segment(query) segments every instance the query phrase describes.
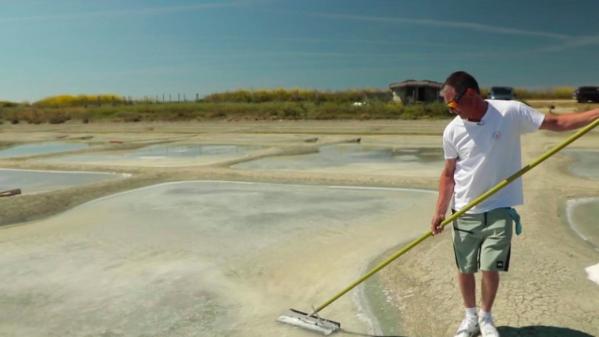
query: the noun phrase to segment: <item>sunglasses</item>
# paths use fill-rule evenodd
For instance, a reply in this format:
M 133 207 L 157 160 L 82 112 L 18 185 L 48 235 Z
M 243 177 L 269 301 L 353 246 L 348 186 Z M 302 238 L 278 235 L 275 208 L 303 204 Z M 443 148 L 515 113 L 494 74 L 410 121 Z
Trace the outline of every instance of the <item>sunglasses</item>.
M 459 102 L 461 99 L 465 94 L 467 90 L 467 89 L 462 90 L 462 91 L 455 95 L 453 99 L 447 103 L 447 105 L 450 111 L 454 112 L 457 107 Z

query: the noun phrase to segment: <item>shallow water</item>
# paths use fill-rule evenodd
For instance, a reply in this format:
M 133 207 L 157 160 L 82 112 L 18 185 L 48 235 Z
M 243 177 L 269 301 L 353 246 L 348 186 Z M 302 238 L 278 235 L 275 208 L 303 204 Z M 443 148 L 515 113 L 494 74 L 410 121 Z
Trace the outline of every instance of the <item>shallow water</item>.
M 129 165 L 150 166 L 154 165 L 163 166 L 172 166 L 188 164 L 207 164 L 248 155 L 252 151 L 258 149 L 259 147 L 223 144 L 219 145 L 187 144 L 160 144 L 144 147 L 133 151 L 121 152 L 110 152 L 64 156 L 50 159 L 47 160 L 58 162 L 68 162 L 117 165 Z
M 162 144 L 160 145 L 154 145 L 136 150 L 129 156 L 133 158 L 160 157 L 197 157 L 214 156 L 233 155 L 246 154 L 251 147 L 247 146 L 233 145 L 229 145 L 225 144 L 221 145 L 184 144 Z
M 291 305 L 306 310 L 316 301 L 323 300 L 360 275 L 367 264 L 380 253 L 425 231 L 435 196 L 432 192 L 408 190 L 220 182 L 182 182 L 152 186 L 102 198 L 43 221 L 0 229 L 0 280 L 0 336 L 312 336 L 308 332 L 274 322 L 279 313 Z M 358 333 L 369 332 L 355 316 L 355 305 L 347 296 L 326 310 L 326 314 L 343 321 L 345 328 Z
M 45 192 L 62 188 L 77 186 L 113 179 L 125 177 L 125 175 L 121 174 L 94 172 L 79 172 L 28 170 L 10 169 L 0 169 L 0 191 L 4 191 L 17 188 L 21 189 L 22 193 L 30 193 Z
M 599 180 L 599 151 L 595 150 L 571 149 L 565 151 L 566 154 L 574 158 L 575 162 L 570 165 L 569 168 L 570 172 L 575 175 L 580 177 L 592 179 Z
M 79 150 L 84 149 L 89 147 L 89 145 L 85 143 L 54 142 L 48 142 L 44 143 L 25 144 L 13 146 L 0 150 L 0 158 L 21 157 L 44 154 L 58 153 Z
M 583 198 L 579 199 L 568 200 L 567 205 L 567 218 L 570 225 L 580 237 L 595 247 L 595 249 L 599 251 L 599 198 Z
M 358 173 L 362 172 L 372 174 L 391 174 L 408 171 L 417 171 L 421 174 L 439 174 L 443 164 L 443 155 L 441 149 L 433 148 L 395 148 L 356 144 L 323 145 L 318 153 L 303 155 L 270 157 L 234 165 L 233 168 L 255 170 L 312 170 L 338 172 L 348 170 Z

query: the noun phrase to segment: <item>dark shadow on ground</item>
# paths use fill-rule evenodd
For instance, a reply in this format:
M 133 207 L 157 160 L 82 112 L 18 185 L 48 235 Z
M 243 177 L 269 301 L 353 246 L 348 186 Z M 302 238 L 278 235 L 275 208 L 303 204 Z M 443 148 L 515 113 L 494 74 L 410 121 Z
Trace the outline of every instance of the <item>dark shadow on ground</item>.
M 502 337 L 596 337 L 584 332 L 567 328 L 548 326 L 529 326 L 516 328 L 514 327 L 502 326 L 498 327 L 498 331 Z
M 386 336 L 374 335 L 370 334 L 361 332 L 347 331 L 349 330 L 340 329 L 339 331 L 343 333 L 343 335 L 349 335 L 363 337 L 406 337 L 408 336 L 394 335 L 384 335 Z
M 529 326 L 516 328 L 507 326 L 501 326 L 497 328 L 501 337 L 598 337 L 584 332 L 568 328 L 548 326 Z M 364 333 L 344 330 L 339 330 L 345 335 L 350 335 L 362 337 L 408 337 L 406 336 L 381 336 Z

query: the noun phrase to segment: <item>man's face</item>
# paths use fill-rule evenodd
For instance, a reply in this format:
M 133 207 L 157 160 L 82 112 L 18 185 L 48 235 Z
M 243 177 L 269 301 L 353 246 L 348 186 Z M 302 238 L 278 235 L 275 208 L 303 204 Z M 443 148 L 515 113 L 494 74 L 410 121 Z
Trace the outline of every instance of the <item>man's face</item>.
M 444 100 L 447 105 L 450 112 L 455 114 L 459 114 L 459 104 L 461 100 L 465 93 L 465 92 L 458 93 L 455 88 L 449 85 L 445 85 L 441 90 L 441 94 Z

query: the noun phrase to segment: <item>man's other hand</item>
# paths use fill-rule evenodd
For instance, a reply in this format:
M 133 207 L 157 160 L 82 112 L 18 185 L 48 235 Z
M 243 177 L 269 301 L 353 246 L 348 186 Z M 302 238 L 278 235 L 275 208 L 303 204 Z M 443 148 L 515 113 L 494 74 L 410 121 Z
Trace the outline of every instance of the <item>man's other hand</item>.
M 441 215 L 435 215 L 432 220 L 431 223 L 431 231 L 433 235 L 436 235 L 442 232 L 443 230 L 442 226 L 441 228 L 441 224 L 445 219 L 445 215 L 443 214 Z

